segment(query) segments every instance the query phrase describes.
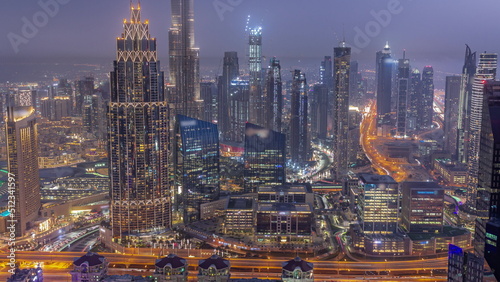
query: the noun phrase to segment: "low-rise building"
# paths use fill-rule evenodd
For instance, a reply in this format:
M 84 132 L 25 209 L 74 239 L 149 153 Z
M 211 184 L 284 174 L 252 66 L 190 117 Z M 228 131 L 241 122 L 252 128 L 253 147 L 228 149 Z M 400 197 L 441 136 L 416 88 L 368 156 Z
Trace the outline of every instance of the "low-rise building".
M 198 279 L 199 282 L 225 282 L 229 281 L 231 275 L 230 272 L 230 262 L 216 255 L 214 255 L 207 259 L 201 260 L 200 259 L 198 267 L 199 268 Z
M 253 234 L 255 227 L 255 202 L 253 197 L 241 196 L 231 196 L 227 204 L 226 213 L 224 224 L 224 234 L 236 234 L 240 233 Z
M 295 257 L 297 258 L 282 263 L 282 275 L 281 277 L 283 282 L 314 282 L 313 273 L 314 268 L 312 263 L 303 260 L 299 257 Z
M 72 281 L 75 282 L 85 281 L 88 282 L 95 282 L 102 281 L 106 277 L 108 269 L 108 262 L 104 256 L 99 255 L 96 253 L 89 252 L 81 257 L 75 259 L 73 263 L 73 269 L 70 273 L 72 277 Z
M 467 167 L 462 164 L 455 164 L 449 159 L 434 159 L 434 170 L 440 174 L 445 182 L 450 185 L 455 186 L 463 186 L 467 184 L 466 180 L 467 176 Z
M 36 268 L 30 269 L 15 269 L 15 273 L 12 276 L 7 279 L 7 282 L 43 282 L 43 272 L 40 266 Z
M 171 281 L 176 282 L 187 281 L 188 273 L 188 265 L 186 259 L 180 257 L 174 254 L 169 254 L 168 256 L 160 259 L 157 259 L 155 263 L 155 269 L 154 276 L 157 282 L 162 282 Z

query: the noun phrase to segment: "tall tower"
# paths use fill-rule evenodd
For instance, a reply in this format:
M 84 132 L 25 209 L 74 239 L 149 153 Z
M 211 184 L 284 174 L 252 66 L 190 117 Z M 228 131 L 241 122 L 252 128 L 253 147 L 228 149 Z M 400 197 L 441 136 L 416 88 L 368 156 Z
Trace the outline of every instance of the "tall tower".
M 111 74 L 111 100 L 108 106 L 109 165 L 111 204 L 111 220 L 114 237 L 122 238 L 127 235 L 142 234 L 167 228 L 171 226 L 168 164 L 169 114 L 164 92 L 164 74 L 160 70 L 160 63 L 157 58 L 156 39 L 150 37 L 148 21 L 141 21 L 141 7 L 131 5 L 131 20 L 124 20 L 124 32 L 117 40 L 117 58 L 114 62 L 114 70 Z
M 348 140 L 349 124 L 348 120 L 349 108 L 349 84 L 350 68 L 351 48 L 347 46 L 345 41 L 340 42 L 339 47 L 334 48 L 334 74 L 335 80 L 334 92 L 335 96 L 334 103 L 334 116 L 333 120 L 334 134 L 334 162 L 336 170 L 336 177 L 339 181 L 345 173 L 346 174 L 348 166 Z
M 394 67 L 394 61 L 391 56 L 391 52 L 390 47 L 387 42 L 383 50 L 376 53 L 376 75 L 377 89 L 376 93 L 377 101 L 377 112 L 378 124 L 385 124 L 390 123 L 391 104 L 392 86 L 392 78 L 393 76 L 392 71 Z
M 419 113 L 420 113 L 418 122 L 417 122 L 419 129 L 429 129 L 432 125 L 434 110 L 433 111 L 434 95 L 434 82 L 433 78 L 434 72 L 432 66 L 425 66 L 422 73 L 422 98 L 419 107 L 420 108 Z
M 310 146 L 308 132 L 308 103 L 307 86 L 305 74 L 299 70 L 295 70 L 293 73 L 291 105 L 290 137 L 290 153 L 292 162 L 301 164 L 309 160 Z
M 250 114 L 250 122 L 259 125 L 263 125 L 264 121 L 263 114 L 264 101 L 262 98 L 262 27 L 257 27 L 250 30 L 249 37 L 249 63 L 250 85 L 250 108 L 249 112 Z
M 15 231 L 16 237 L 20 237 L 24 235 L 25 231 L 33 227 L 32 223 L 37 219 L 39 210 L 41 205 L 40 198 L 40 191 L 38 157 L 38 136 L 35 110 L 33 106 L 9 106 L 7 109 L 7 116 L 6 127 L 8 164 L 9 174 L 9 195 L 14 197 L 14 207 L 10 207 L 11 201 L 9 196 L 9 209 L 15 210 L 11 215 L 13 220 L 18 220 L 15 224 Z M 10 186 L 12 182 L 15 186 Z
M 496 76 L 497 64 L 497 54 L 487 53 L 481 53 L 479 59 L 478 67 L 474 78 L 474 82 L 472 86 L 471 107 L 469 122 L 469 131 L 468 156 L 467 160 L 468 168 L 468 175 L 467 179 L 468 187 L 468 195 L 467 199 L 469 203 L 469 207 L 474 211 L 476 202 L 479 167 L 479 150 L 481 131 L 481 122 L 483 111 L 484 85 L 487 81 L 494 80 Z
M 172 25 L 169 31 L 169 53 L 170 83 L 175 86 L 173 93 L 169 93 L 168 101 L 173 104 L 175 110 L 174 114 L 181 114 L 198 118 L 201 111 L 199 65 L 199 49 L 195 47 L 194 22 L 194 0 L 171 0 L 172 20 Z
M 422 99 L 422 85 L 421 74 L 418 69 L 414 69 L 411 74 L 410 79 L 409 99 L 408 104 L 408 115 L 407 117 L 408 131 L 412 132 L 416 130 L 418 125 L 418 118 L 420 110 L 420 102 Z
M 472 85 L 474 81 L 474 76 L 476 72 L 476 52 L 472 52 L 469 46 L 467 44 L 466 47 L 465 60 L 462 73 L 461 80 L 459 103 L 458 113 L 457 136 L 457 150 L 456 154 L 458 163 L 467 163 L 468 154 L 469 126 L 469 120 L 471 107 Z
M 224 58 L 223 69 L 223 73 L 218 82 L 218 124 L 220 132 L 222 132 L 224 137 L 225 137 L 230 128 L 230 119 L 229 121 L 230 113 L 230 103 L 229 105 L 230 95 L 229 90 L 231 86 L 231 82 L 239 76 L 239 64 L 237 52 L 225 52 Z
M 458 127 L 458 123 L 459 101 L 460 97 L 461 77 L 459 76 L 447 76 L 446 79 L 445 100 L 444 121 L 444 135 L 445 141 L 444 146 L 445 150 L 449 151 L 453 155 L 453 159 L 456 159 L 457 143 L 456 139 Z
M 398 88 L 397 119 L 397 130 L 396 135 L 402 137 L 407 136 L 408 124 L 407 120 L 408 114 L 408 102 L 410 63 L 409 59 L 406 59 L 404 55 L 403 59 L 398 59 Z
M 267 99 L 264 104 L 265 110 L 265 119 L 264 121 L 268 127 L 270 129 L 277 132 L 281 132 L 282 126 L 283 98 L 282 84 L 281 75 L 281 68 L 280 61 L 275 58 L 271 58 L 270 64 L 267 75 L 266 88 L 267 95 L 266 96 Z

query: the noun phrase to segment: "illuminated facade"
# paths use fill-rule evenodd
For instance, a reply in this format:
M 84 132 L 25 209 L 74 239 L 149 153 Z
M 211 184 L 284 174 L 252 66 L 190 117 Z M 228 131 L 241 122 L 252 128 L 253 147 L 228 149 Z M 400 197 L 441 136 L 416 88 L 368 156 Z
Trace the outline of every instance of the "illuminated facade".
M 311 137 L 317 138 L 321 140 L 325 140 L 328 134 L 328 118 L 329 102 L 328 98 L 329 94 L 329 89 L 327 85 L 323 84 L 315 84 L 310 97 L 310 106 L 311 128 Z
M 500 217 L 497 217 L 490 220 L 486 225 L 485 244 L 484 256 L 486 261 L 487 261 L 489 266 L 493 269 L 496 279 L 500 281 L 500 239 L 499 241 L 500 235 Z
M 230 269 L 230 261 L 222 258 L 216 255 L 214 255 L 209 258 L 199 261 L 198 268 L 198 273 L 197 278 L 199 282 L 228 282 L 231 276 Z
M 334 78 L 335 83 L 334 90 L 334 114 L 333 118 L 334 146 L 333 148 L 334 152 L 333 160 L 336 173 L 336 179 L 341 180 L 347 173 L 348 164 L 349 120 L 349 89 L 351 49 L 343 40 L 338 47 L 334 48 Z
M 442 232 L 443 228 L 444 189 L 434 182 L 401 182 L 402 201 L 401 226 L 408 232 L 413 232 L 436 233 Z
M 174 109 L 173 114 L 181 114 L 197 118 L 201 118 L 201 114 L 200 86 L 199 63 L 199 49 L 195 48 L 194 19 L 194 0 L 171 0 L 172 21 L 172 25 L 169 31 L 169 56 L 170 84 L 174 84 L 174 89 L 169 93 L 168 102 L 173 104 Z
M 160 63 L 157 58 L 156 39 L 150 37 L 148 21 L 142 22 L 140 6 L 131 6 L 131 21 L 124 20 L 124 32 L 117 40 L 117 59 L 114 63 L 114 70 L 111 74 L 111 100 L 108 106 L 108 125 L 111 208 L 111 221 L 114 237 L 121 237 L 130 234 L 137 235 L 164 230 L 171 226 L 171 210 L 168 171 L 169 114 L 164 92 L 164 76 L 160 69 Z
M 376 85 L 377 89 L 376 93 L 377 101 L 377 112 L 378 124 L 390 123 L 391 107 L 392 85 L 393 70 L 394 66 L 394 61 L 391 57 L 391 52 L 389 44 L 387 43 L 382 51 L 376 52 Z
M 409 100 L 410 72 L 410 60 L 405 58 L 398 60 L 398 76 L 397 81 L 398 91 L 397 114 L 396 131 L 396 135 L 402 137 L 406 137 L 408 133 L 408 104 Z
M 497 68 L 497 54 L 487 53 L 482 53 L 479 57 L 479 62 L 472 87 L 471 103 L 471 107 L 469 123 L 469 140 L 467 153 L 468 153 L 467 161 L 468 167 L 468 194 L 467 199 L 469 204 L 468 205 L 472 210 L 476 210 L 477 192 L 479 169 L 479 148 L 480 142 L 483 111 L 483 107 L 485 92 L 484 84 L 488 81 L 495 80 Z
M 387 175 L 359 174 L 360 186 L 362 191 L 360 192 L 359 199 L 358 213 L 363 232 L 366 234 L 376 233 L 385 234 L 391 234 L 396 232 L 398 223 L 398 214 L 399 200 L 398 183 L 391 177 Z
M 422 94 L 420 102 L 418 114 L 417 129 L 427 129 L 431 128 L 433 120 L 434 110 L 433 106 L 434 102 L 434 72 L 432 66 L 425 66 L 422 73 Z
M 185 259 L 173 254 L 169 254 L 168 256 L 162 258 L 155 261 L 155 270 L 154 275 L 155 281 L 162 282 L 170 281 L 175 282 L 181 282 L 188 281 L 188 268 L 189 266 L 186 259 Z
M 175 217 L 176 221 L 189 223 L 200 220 L 200 204 L 213 201 L 219 199 L 220 189 L 219 181 L 220 179 L 220 160 L 218 130 L 217 125 L 185 116 L 181 115 L 177 115 L 176 124 L 176 132 L 174 158 L 176 170 L 176 178 L 175 183 L 177 187 L 174 192 L 175 203 L 174 206 L 174 215 L 180 215 Z
M 263 106 L 265 107 L 265 118 L 264 123 L 266 127 L 274 131 L 278 132 L 282 132 L 283 99 L 283 95 L 281 75 L 281 68 L 280 61 L 275 58 L 272 58 L 268 69 L 266 85 L 266 100 Z
M 233 98 L 230 98 L 230 88 L 233 80 L 237 79 L 239 75 L 239 62 L 237 52 L 225 52 L 223 64 L 223 74 L 219 77 L 218 84 L 218 109 L 217 122 L 219 129 L 222 134 L 223 141 L 229 139 L 225 136 L 230 132 L 231 125 L 230 118 L 230 100 Z
M 293 75 L 291 105 L 290 137 L 290 153 L 292 162 L 297 163 L 303 163 L 309 160 L 310 152 L 310 146 L 308 130 L 308 99 L 307 86 L 305 74 L 298 70 L 294 70 Z
M 262 27 L 251 28 L 249 32 L 249 62 L 250 84 L 249 111 L 250 122 L 256 124 L 263 126 L 266 125 L 264 114 L 264 106 L 265 99 L 262 94 L 263 93 L 262 88 Z
M 313 272 L 314 264 L 303 260 L 299 257 L 296 257 L 295 259 L 282 263 L 282 273 L 281 278 L 283 282 L 314 282 Z
M 418 119 L 422 97 L 422 85 L 421 74 L 418 69 L 413 69 L 410 75 L 410 85 L 409 92 L 408 111 L 407 119 L 408 127 L 408 132 L 412 132 L 416 130 L 418 125 Z
M 457 246 L 451 244 L 449 245 L 448 260 L 448 281 L 464 282 L 471 281 L 483 281 L 483 277 L 484 259 L 470 252 L 464 252 L 463 249 Z
M 445 100 L 444 119 L 444 149 L 448 151 L 452 154 L 454 160 L 456 158 L 456 154 L 458 146 L 456 137 L 458 133 L 458 118 L 460 97 L 461 77 L 459 76 L 447 76 L 446 79 Z
M 226 133 L 225 140 L 236 143 L 240 143 L 244 142 L 245 130 L 246 124 L 249 120 L 249 82 L 244 80 L 236 79 L 231 82 L 229 90 L 230 97 L 228 98 L 229 102 L 229 129 Z
M 231 196 L 225 208 L 224 231 L 225 234 L 236 234 L 240 233 L 253 234 L 254 232 L 256 222 L 255 221 L 255 211 L 256 207 L 253 197 L 239 196 Z
M 286 138 L 284 134 L 249 123 L 247 122 L 245 132 L 245 145 L 244 162 L 245 160 L 244 177 L 245 181 L 244 188 L 246 193 L 256 193 L 257 187 L 271 185 L 271 186 L 283 184 L 286 180 L 285 174 L 286 154 Z
M 40 183 L 38 160 L 39 151 L 38 146 L 38 134 L 35 109 L 31 106 L 27 106 L 21 107 L 17 106 L 11 107 L 10 105 L 7 109 L 6 133 L 7 139 L 7 150 L 9 177 L 9 205 L 11 200 L 10 196 L 14 196 L 15 205 L 12 219 L 17 221 L 15 225 L 15 231 L 16 237 L 22 237 L 27 230 L 33 228 L 33 222 L 37 219 L 39 210 L 41 206 Z

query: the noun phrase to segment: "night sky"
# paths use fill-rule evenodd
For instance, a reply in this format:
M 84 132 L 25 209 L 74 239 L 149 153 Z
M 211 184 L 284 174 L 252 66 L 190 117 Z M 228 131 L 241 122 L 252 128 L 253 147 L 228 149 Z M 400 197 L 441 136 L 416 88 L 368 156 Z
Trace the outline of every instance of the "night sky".
M 407 57 L 412 60 L 412 65 L 420 69 L 427 64 L 433 65 L 436 72 L 457 73 L 461 71 L 466 42 L 476 51 L 500 52 L 500 2 L 496 0 L 341 0 L 195 0 L 196 26 L 196 43 L 201 49 L 201 65 L 222 58 L 224 51 L 236 50 L 240 55 L 240 65 L 246 65 L 244 59 L 246 39 L 245 30 L 247 16 L 251 15 L 250 26 L 263 25 L 263 53 L 268 58 L 275 56 L 280 57 L 282 61 L 317 60 L 319 64 L 323 56 L 332 54 L 332 49 L 342 37 L 343 25 L 346 40 L 351 46 L 359 47 L 352 58 L 368 68 L 374 68 L 375 54 L 388 40 L 396 57 L 402 56 L 402 50 L 407 49 Z M 19 53 L 15 53 L 8 38 L 9 33 L 22 35 L 23 17 L 32 20 L 36 12 L 43 11 L 36 0 L 3 0 L 1 14 L 0 68 L 3 62 L 10 63 L 42 60 L 61 60 L 71 58 L 82 62 L 96 60 L 113 60 L 115 56 L 115 41 L 122 31 L 122 20 L 129 17 L 129 0 L 58 0 L 69 2 L 60 6 L 59 10 L 27 43 L 19 45 Z M 157 37 L 160 57 L 166 67 L 168 52 L 168 29 L 170 25 L 170 0 L 142 0 L 143 19 L 149 19 L 152 36 Z M 367 26 L 372 27 L 371 33 L 367 35 L 368 40 L 361 47 L 355 39 L 357 28 L 365 31 Z M 383 10 L 391 14 L 391 19 L 382 25 L 371 22 L 376 20 L 373 14 Z M 230 10 L 217 13 L 214 4 L 230 6 Z M 391 12 L 387 5 L 393 5 Z M 46 2 L 57 0 L 40 0 Z

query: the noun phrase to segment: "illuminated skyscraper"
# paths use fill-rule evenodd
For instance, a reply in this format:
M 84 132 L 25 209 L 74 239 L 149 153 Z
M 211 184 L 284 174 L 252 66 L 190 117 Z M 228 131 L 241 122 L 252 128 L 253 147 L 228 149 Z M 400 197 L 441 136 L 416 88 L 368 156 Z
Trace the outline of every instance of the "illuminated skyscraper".
M 213 82 L 202 82 L 200 85 L 200 94 L 203 101 L 203 106 L 201 119 L 206 121 L 213 122 L 217 121 L 218 107 L 218 92 L 217 85 Z
M 87 76 L 83 80 L 79 80 L 75 82 L 75 89 L 72 106 L 73 106 L 74 112 L 75 114 L 79 116 L 83 114 L 84 104 L 85 97 L 88 96 L 93 95 L 95 90 L 95 86 L 94 77 Z
M 266 85 L 266 97 L 267 99 L 264 104 L 265 112 L 264 123 L 268 128 L 277 132 L 281 132 L 282 126 L 283 99 L 283 95 L 281 75 L 281 70 L 280 61 L 275 58 L 272 58 L 268 70 Z
M 308 131 L 308 99 L 307 86 L 305 74 L 298 70 L 294 70 L 293 75 L 291 105 L 290 137 L 290 153 L 292 162 L 297 163 L 303 163 L 309 160 L 310 150 L 310 145 Z
M 458 115 L 457 134 L 457 150 L 456 154 L 458 163 L 467 163 L 468 154 L 469 128 L 469 122 L 471 106 L 472 88 L 474 80 L 474 76 L 476 73 L 476 52 L 473 53 L 468 45 L 466 45 L 465 61 L 464 63 L 461 80 Z
M 348 120 L 349 106 L 349 88 L 351 48 L 346 45 L 345 41 L 341 41 L 338 47 L 334 48 L 334 82 L 335 80 L 334 93 L 335 97 L 334 102 L 334 116 L 333 120 L 334 144 L 334 161 L 337 181 L 338 180 L 346 176 L 348 165 L 348 140 L 349 124 Z
M 484 270 L 484 259 L 481 257 L 471 252 L 464 252 L 462 248 L 449 243 L 448 265 L 448 269 L 447 273 L 448 279 L 447 281 L 454 282 L 483 281 Z
M 245 181 L 245 192 L 250 193 L 255 193 L 258 187 L 265 186 L 272 186 L 284 184 L 286 180 L 285 175 L 286 149 L 286 137 L 284 134 L 268 129 L 249 123 L 247 123 L 245 133 L 245 151 L 244 155 L 245 167 L 244 173 Z
M 13 190 L 13 194 L 9 193 L 9 209 L 15 210 L 9 219 L 16 220 L 15 227 L 15 231 L 16 237 L 21 237 L 29 229 L 33 227 L 33 222 L 37 219 L 39 210 L 41 206 L 40 183 L 38 160 L 39 151 L 38 148 L 38 135 L 35 109 L 31 106 L 7 106 L 7 113 L 6 129 L 7 141 L 7 150 L 9 177 L 9 191 Z M 14 196 L 14 207 L 10 207 L 11 201 L 10 196 Z
M 310 106 L 311 128 L 311 136 L 322 140 L 326 140 L 327 135 L 328 123 L 328 110 L 329 102 L 328 98 L 329 92 L 327 85 L 323 84 L 317 84 L 313 86 L 313 90 L 310 94 Z
M 250 29 L 249 37 L 249 62 L 250 84 L 250 99 L 249 104 L 250 108 L 249 111 L 250 117 L 249 122 L 260 125 L 264 125 L 264 109 L 264 101 L 262 95 L 262 28 L 260 27 Z
M 131 5 L 131 21 L 124 21 L 124 32 L 117 40 L 117 58 L 114 62 L 114 70 L 111 74 L 111 100 L 108 106 L 109 165 L 111 204 L 111 221 L 114 237 L 122 238 L 128 234 L 141 234 L 165 229 L 171 226 L 171 212 L 168 170 L 169 114 L 164 92 L 164 74 L 160 70 L 160 63 L 157 58 L 156 39 L 150 37 L 148 21 L 141 21 L 141 7 Z
M 458 123 L 459 103 L 460 98 L 461 76 L 447 76 L 446 79 L 445 100 L 444 119 L 444 137 L 445 139 L 444 148 L 453 155 L 453 159 L 456 160 L 457 144 L 457 139 L 456 139 L 458 127 Z
M 420 102 L 419 109 L 418 113 L 419 113 L 417 125 L 417 129 L 429 129 L 432 125 L 434 111 L 433 107 L 434 99 L 434 84 L 433 80 L 434 72 L 432 66 L 425 66 L 422 73 L 422 94 Z
M 329 89 L 333 89 L 334 84 L 333 77 L 333 64 L 332 57 L 330 56 L 325 56 L 323 61 L 321 62 L 320 71 L 320 84 L 325 84 Z
M 220 192 L 220 184 L 219 186 L 220 174 L 219 135 L 217 125 L 207 122 L 181 115 L 178 115 L 176 119 L 176 132 L 174 158 L 176 173 L 176 188 L 174 192 L 175 203 L 174 208 L 174 216 L 179 212 L 183 220 L 178 217 L 175 218 L 184 223 L 190 223 L 200 219 L 200 205 L 218 199 Z
M 394 61 L 391 56 L 391 52 L 390 47 L 388 43 L 387 43 L 382 51 L 377 52 L 376 57 L 376 77 L 377 89 L 376 93 L 377 101 L 377 110 L 378 124 L 385 124 L 390 123 L 391 104 L 392 88 L 392 79 L 393 75 Z
M 475 208 L 477 193 L 479 158 L 479 149 L 481 132 L 481 128 L 485 90 L 484 85 L 487 81 L 494 80 L 496 76 L 497 66 L 497 54 L 485 53 L 480 54 L 478 67 L 474 78 L 474 82 L 472 86 L 471 107 L 469 122 L 469 138 L 467 154 L 468 153 L 467 163 L 468 165 L 468 175 L 467 179 L 468 187 L 468 205 L 473 211 Z
M 409 79 L 410 71 L 410 60 L 405 58 L 398 60 L 398 89 L 397 118 L 396 135 L 402 137 L 406 137 L 408 133 L 408 119 L 408 111 L 409 89 L 410 83 Z
M 401 224 L 407 232 L 416 233 L 435 233 L 442 232 L 443 230 L 444 189 L 434 182 L 403 182 L 401 185 L 402 203 L 401 218 Z
M 477 200 L 477 214 L 474 241 L 475 252 L 480 256 L 484 256 L 484 252 L 486 233 L 486 225 L 489 220 L 497 217 L 500 218 L 500 172 L 498 168 L 500 167 L 500 82 L 493 81 L 489 81 L 484 84 L 484 90 L 483 109 L 481 122 L 479 154 L 478 175 Z
M 244 142 L 245 129 L 245 125 L 249 119 L 249 82 L 245 80 L 236 79 L 231 82 L 229 89 L 229 128 L 224 140 L 236 143 L 240 143 Z
M 174 110 L 174 114 L 181 114 L 193 117 L 200 117 L 201 108 L 200 91 L 199 60 L 199 49 L 195 47 L 194 20 L 194 0 L 171 0 L 172 20 L 172 25 L 169 31 L 169 54 L 170 82 L 175 86 L 172 93 L 169 93 L 168 102 L 173 104 Z
M 220 132 L 222 132 L 223 139 L 226 140 L 231 127 L 230 114 L 230 90 L 232 81 L 239 77 L 239 65 L 237 52 L 225 52 L 224 58 L 223 69 L 223 74 L 219 77 L 218 86 L 218 115 L 217 119 Z
M 422 84 L 420 71 L 418 69 L 414 69 L 411 74 L 410 79 L 409 99 L 408 104 L 408 113 L 407 117 L 408 131 L 411 132 L 415 131 L 417 129 L 419 112 L 421 108 L 420 107 L 420 102 L 422 98 Z

